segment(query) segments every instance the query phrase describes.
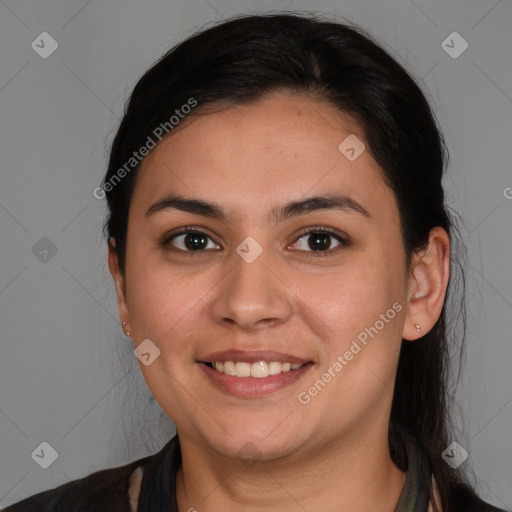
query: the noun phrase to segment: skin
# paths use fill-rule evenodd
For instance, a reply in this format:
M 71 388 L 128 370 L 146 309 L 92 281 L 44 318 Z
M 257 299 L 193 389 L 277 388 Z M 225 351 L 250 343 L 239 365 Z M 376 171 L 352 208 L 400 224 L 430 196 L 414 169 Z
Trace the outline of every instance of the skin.
M 392 462 L 387 443 L 389 417 L 401 340 L 415 340 L 430 330 L 441 314 L 449 275 L 450 241 L 442 228 L 432 230 L 428 248 L 415 256 L 407 269 L 396 200 L 368 149 L 351 163 L 337 147 L 351 133 L 364 142 L 364 135 L 354 120 L 332 106 L 311 97 L 274 92 L 255 103 L 188 118 L 143 161 L 129 210 L 125 275 L 120 272 L 114 246 L 109 248 L 109 266 L 116 285 L 120 315 L 137 347 L 147 337 L 162 351 L 150 366 L 139 364 L 148 386 L 157 401 L 176 424 L 184 460 L 177 477 L 178 510 L 219 511 L 394 511 L 406 477 Z M 314 363 L 299 381 L 268 396 L 257 398 L 234 397 L 214 387 L 196 363 L 211 352 L 234 348 L 247 351 L 271 349 L 305 358 Z M 296 397 L 315 383 L 350 346 L 359 333 L 377 321 L 397 301 L 403 309 L 305 406 Z M 274 224 L 269 219 L 270 209 L 291 201 L 330 193 L 345 194 L 358 202 L 371 214 L 371 218 L 349 211 L 324 209 L 302 214 Z M 169 192 L 216 203 L 232 217 L 227 222 L 169 208 L 147 217 L 147 209 Z M 184 236 L 179 236 L 162 249 L 157 239 L 191 225 L 210 237 L 203 252 L 185 253 Z M 313 251 L 301 230 L 320 226 L 351 240 L 344 247 L 332 236 L 329 255 Z M 250 235 L 264 250 L 254 262 L 248 263 L 235 252 L 238 245 Z

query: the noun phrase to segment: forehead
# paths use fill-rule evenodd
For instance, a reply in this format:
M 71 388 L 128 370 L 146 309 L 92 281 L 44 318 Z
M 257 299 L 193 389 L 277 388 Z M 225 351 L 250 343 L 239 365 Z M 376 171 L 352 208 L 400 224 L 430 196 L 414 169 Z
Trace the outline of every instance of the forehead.
M 180 129 L 163 140 L 142 162 L 134 193 L 139 204 L 147 206 L 166 193 L 172 192 L 224 204 L 227 212 L 235 216 L 255 215 L 270 205 L 307 196 L 338 192 L 352 197 L 370 210 L 388 205 L 392 210 L 395 206 L 393 193 L 386 184 L 381 171 L 368 150 L 364 149 L 356 159 L 347 159 L 346 146 L 353 146 L 359 153 L 364 146 L 364 134 L 353 118 L 332 106 L 311 97 L 290 94 L 274 93 L 252 104 L 235 106 L 185 119 Z

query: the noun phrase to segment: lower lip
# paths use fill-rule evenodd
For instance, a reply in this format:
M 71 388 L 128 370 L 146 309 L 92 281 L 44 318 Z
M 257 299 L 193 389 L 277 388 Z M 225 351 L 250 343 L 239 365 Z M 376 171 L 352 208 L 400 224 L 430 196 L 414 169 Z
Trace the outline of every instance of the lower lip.
M 297 369 L 262 378 L 250 377 L 237 377 L 228 375 L 211 368 L 204 363 L 199 363 L 200 367 L 214 384 L 222 390 L 236 396 L 245 397 L 259 397 L 269 395 L 278 391 L 292 384 L 302 377 L 314 364 L 308 363 Z

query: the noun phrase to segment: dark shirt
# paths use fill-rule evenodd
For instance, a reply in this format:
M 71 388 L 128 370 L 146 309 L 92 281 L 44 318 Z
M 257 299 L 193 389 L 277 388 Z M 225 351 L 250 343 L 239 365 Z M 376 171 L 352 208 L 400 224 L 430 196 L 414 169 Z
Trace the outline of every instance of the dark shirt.
M 178 436 L 174 436 L 158 453 L 143 458 L 123 466 L 99 471 L 49 490 L 34 495 L 7 507 L 3 512 L 131 512 L 128 490 L 130 476 L 139 467 L 143 468 L 137 512 L 178 512 L 176 500 L 176 475 L 181 463 L 181 455 Z M 394 512 L 427 512 L 429 503 L 429 488 L 431 484 L 430 464 L 415 439 L 401 427 L 399 431 L 407 466 L 406 480 L 396 508 Z M 469 487 L 462 486 L 454 490 L 453 494 L 456 508 L 452 511 L 443 512 L 505 512 L 486 503 L 478 498 Z

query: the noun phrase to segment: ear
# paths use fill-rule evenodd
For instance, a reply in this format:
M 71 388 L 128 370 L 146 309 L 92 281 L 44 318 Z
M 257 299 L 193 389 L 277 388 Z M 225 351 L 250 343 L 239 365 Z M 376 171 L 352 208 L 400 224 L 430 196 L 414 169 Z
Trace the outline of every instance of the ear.
M 115 248 L 115 238 L 111 237 L 108 242 L 108 262 L 109 268 L 115 283 L 116 289 L 118 306 L 121 323 L 127 322 L 126 331 L 132 331 L 129 327 L 129 313 L 126 301 L 126 286 L 125 277 L 122 273 L 119 267 L 117 252 Z
M 428 247 L 413 255 L 408 284 L 408 293 L 406 317 L 402 338 L 408 340 L 415 340 L 423 336 L 433 328 L 441 313 L 449 280 L 451 247 L 449 237 L 446 231 L 440 227 L 435 227 L 430 231 Z M 421 332 L 416 331 L 416 323 L 420 326 Z

